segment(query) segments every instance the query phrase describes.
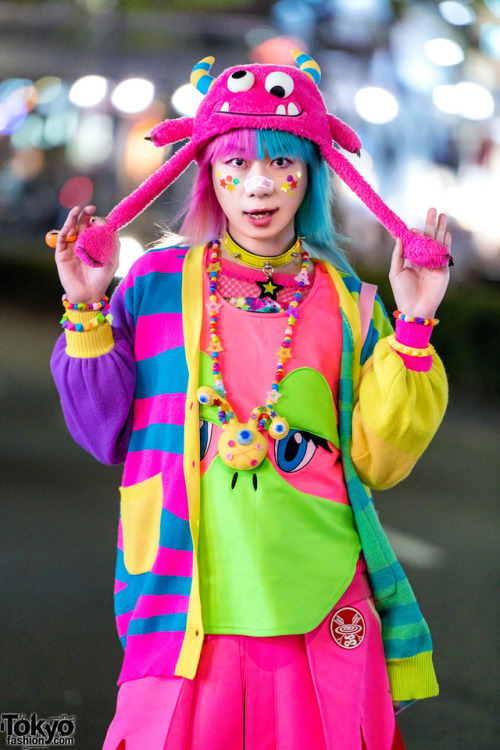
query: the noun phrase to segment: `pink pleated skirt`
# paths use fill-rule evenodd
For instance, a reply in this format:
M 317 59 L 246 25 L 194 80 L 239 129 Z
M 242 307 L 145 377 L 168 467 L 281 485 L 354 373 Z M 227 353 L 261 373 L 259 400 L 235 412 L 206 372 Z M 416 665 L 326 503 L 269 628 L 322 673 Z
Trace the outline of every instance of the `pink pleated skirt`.
M 195 679 L 150 676 L 124 683 L 119 690 L 116 713 L 107 735 L 103 750 L 264 750 L 404 750 L 394 715 L 381 637 L 380 623 L 371 599 L 365 575 L 357 577 L 335 608 L 316 629 L 307 634 L 264 637 L 229 635 L 206 635 Z

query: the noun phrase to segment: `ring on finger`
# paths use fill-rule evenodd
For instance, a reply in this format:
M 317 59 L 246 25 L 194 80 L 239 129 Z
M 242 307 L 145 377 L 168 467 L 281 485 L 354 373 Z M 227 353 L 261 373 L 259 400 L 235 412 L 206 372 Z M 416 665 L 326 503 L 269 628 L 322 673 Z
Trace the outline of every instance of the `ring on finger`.
M 59 234 L 59 230 L 51 230 L 46 234 L 45 239 L 47 245 L 52 248 L 56 248 L 58 238 Z M 71 234 L 66 237 L 66 242 L 75 242 L 78 236 L 77 226 L 75 226 Z

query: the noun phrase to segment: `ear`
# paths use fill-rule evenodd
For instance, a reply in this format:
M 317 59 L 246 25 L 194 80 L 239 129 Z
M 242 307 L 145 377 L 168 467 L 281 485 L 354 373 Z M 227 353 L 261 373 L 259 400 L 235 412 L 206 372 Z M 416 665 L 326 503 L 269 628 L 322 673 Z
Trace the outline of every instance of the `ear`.
M 189 117 L 185 117 L 171 120 L 167 120 L 155 126 L 151 132 L 150 139 L 156 147 L 161 147 L 182 140 L 191 136 L 193 128 L 194 119 Z
M 329 123 L 332 139 L 340 146 L 344 149 L 352 153 L 359 153 L 362 146 L 361 142 L 358 136 L 351 128 L 339 119 L 330 114 L 327 114 L 327 118 Z

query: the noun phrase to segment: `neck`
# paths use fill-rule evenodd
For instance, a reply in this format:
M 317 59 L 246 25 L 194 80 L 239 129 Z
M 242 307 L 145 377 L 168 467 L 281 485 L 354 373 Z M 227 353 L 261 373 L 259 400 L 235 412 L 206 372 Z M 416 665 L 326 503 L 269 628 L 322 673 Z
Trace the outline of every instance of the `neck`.
M 225 236 L 221 239 L 220 248 L 221 257 L 246 267 L 260 268 L 267 274 L 271 273 L 275 270 L 279 270 L 280 273 L 286 273 L 295 274 L 300 267 L 302 250 L 300 241 L 294 235 L 291 240 L 279 253 L 275 252 L 271 254 L 267 255 L 263 252 L 257 253 L 240 244 L 227 232 Z M 273 250 L 272 246 L 269 250 Z
M 259 255 L 268 257 L 281 255 L 292 246 L 296 238 L 295 228 L 292 224 L 285 227 L 279 232 L 268 237 L 263 236 L 251 237 L 243 234 L 235 227 L 230 223 L 227 231 L 231 237 L 239 246 L 255 255 Z

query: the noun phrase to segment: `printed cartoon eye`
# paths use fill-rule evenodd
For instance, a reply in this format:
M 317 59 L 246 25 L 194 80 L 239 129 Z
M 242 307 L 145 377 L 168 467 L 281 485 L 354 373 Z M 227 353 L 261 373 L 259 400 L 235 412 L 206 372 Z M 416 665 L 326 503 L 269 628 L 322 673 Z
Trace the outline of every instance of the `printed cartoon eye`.
M 213 427 L 213 423 L 205 420 L 199 420 L 200 432 L 200 460 L 202 460 L 207 454 L 211 439 Z
M 242 70 L 238 70 L 230 75 L 227 81 L 228 90 L 234 93 L 243 92 L 251 89 L 255 81 L 255 77 L 250 71 Z
M 294 89 L 294 83 L 292 77 L 283 72 L 279 72 L 275 71 L 267 76 L 265 83 L 265 87 L 268 92 L 276 97 L 283 98 L 290 96 Z
M 326 440 L 305 431 L 292 430 L 283 438 L 275 441 L 275 459 L 279 469 L 285 472 L 290 473 L 296 472 L 302 469 L 310 462 L 319 446 L 331 453 L 331 450 Z
M 277 465 L 281 470 L 289 473 L 297 471 L 306 466 L 312 458 L 316 450 L 316 446 L 312 439 L 305 438 L 302 432 L 295 430 L 290 430 L 287 436 L 275 442 L 275 457 Z

